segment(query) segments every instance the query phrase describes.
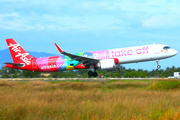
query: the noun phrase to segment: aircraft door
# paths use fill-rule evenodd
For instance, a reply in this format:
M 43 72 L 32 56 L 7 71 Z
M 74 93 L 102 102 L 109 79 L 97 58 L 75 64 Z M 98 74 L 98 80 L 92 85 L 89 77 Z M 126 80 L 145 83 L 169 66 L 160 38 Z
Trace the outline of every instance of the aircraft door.
M 158 45 L 154 45 L 154 54 L 159 54 L 160 52 L 159 46 Z
M 37 64 L 36 59 L 33 59 L 32 62 L 32 66 L 33 68 L 37 68 Z

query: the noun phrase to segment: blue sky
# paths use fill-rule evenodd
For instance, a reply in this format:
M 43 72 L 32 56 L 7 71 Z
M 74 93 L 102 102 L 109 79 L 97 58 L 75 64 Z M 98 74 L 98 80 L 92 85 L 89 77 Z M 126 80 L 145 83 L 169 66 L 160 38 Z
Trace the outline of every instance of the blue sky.
M 28 51 L 46 52 L 49 53 L 59 54 L 54 44 L 56 42 L 65 50 L 72 53 L 101 50 L 116 48 L 136 46 L 156 43 L 157 44 L 166 44 L 180 51 L 180 0 L 110 0 L 68 0 L 50 0 L 0 0 L 0 40 L 1 38 L 0 50 L 6 49 L 7 47 L 5 40 L 7 38 L 13 38 Z M 174 66 L 179 67 L 180 65 L 179 60 L 180 56 L 176 55 L 175 57 L 160 61 L 162 68 Z M 125 66 L 137 69 L 139 68 L 151 70 L 156 68 L 156 62 L 144 62 L 146 63 L 130 64 Z

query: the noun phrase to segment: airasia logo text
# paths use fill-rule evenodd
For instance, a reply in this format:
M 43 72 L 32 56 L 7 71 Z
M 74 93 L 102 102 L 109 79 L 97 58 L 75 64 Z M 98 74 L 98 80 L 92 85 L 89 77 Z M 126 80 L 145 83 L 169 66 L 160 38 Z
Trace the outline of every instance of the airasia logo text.
M 32 64 L 31 63 L 31 62 L 26 56 L 30 54 L 28 53 L 21 53 L 21 49 L 20 51 L 21 48 L 19 44 L 12 44 L 10 43 L 9 47 L 8 45 L 9 48 L 12 47 L 11 50 L 19 54 L 15 55 L 15 57 L 19 57 L 19 59 L 20 59 L 28 65 Z

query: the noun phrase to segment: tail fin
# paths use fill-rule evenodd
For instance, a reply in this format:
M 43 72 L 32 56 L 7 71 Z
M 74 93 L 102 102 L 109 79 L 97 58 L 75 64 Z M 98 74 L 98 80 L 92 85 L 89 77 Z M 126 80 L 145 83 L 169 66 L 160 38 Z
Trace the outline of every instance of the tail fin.
M 10 38 L 11 39 L 6 39 L 7 44 L 9 48 L 12 58 L 15 64 L 16 63 L 25 63 L 27 65 L 31 65 L 31 61 L 33 57 L 22 48 L 14 39 Z

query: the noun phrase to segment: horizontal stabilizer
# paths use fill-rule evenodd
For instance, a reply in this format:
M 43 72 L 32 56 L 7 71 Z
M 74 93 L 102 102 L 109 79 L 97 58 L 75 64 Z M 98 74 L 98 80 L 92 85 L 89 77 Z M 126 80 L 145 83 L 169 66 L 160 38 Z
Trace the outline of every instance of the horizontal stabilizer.
M 13 65 L 18 67 L 22 67 L 26 64 L 22 63 L 14 63 L 6 62 L 3 64 L 8 64 Z

